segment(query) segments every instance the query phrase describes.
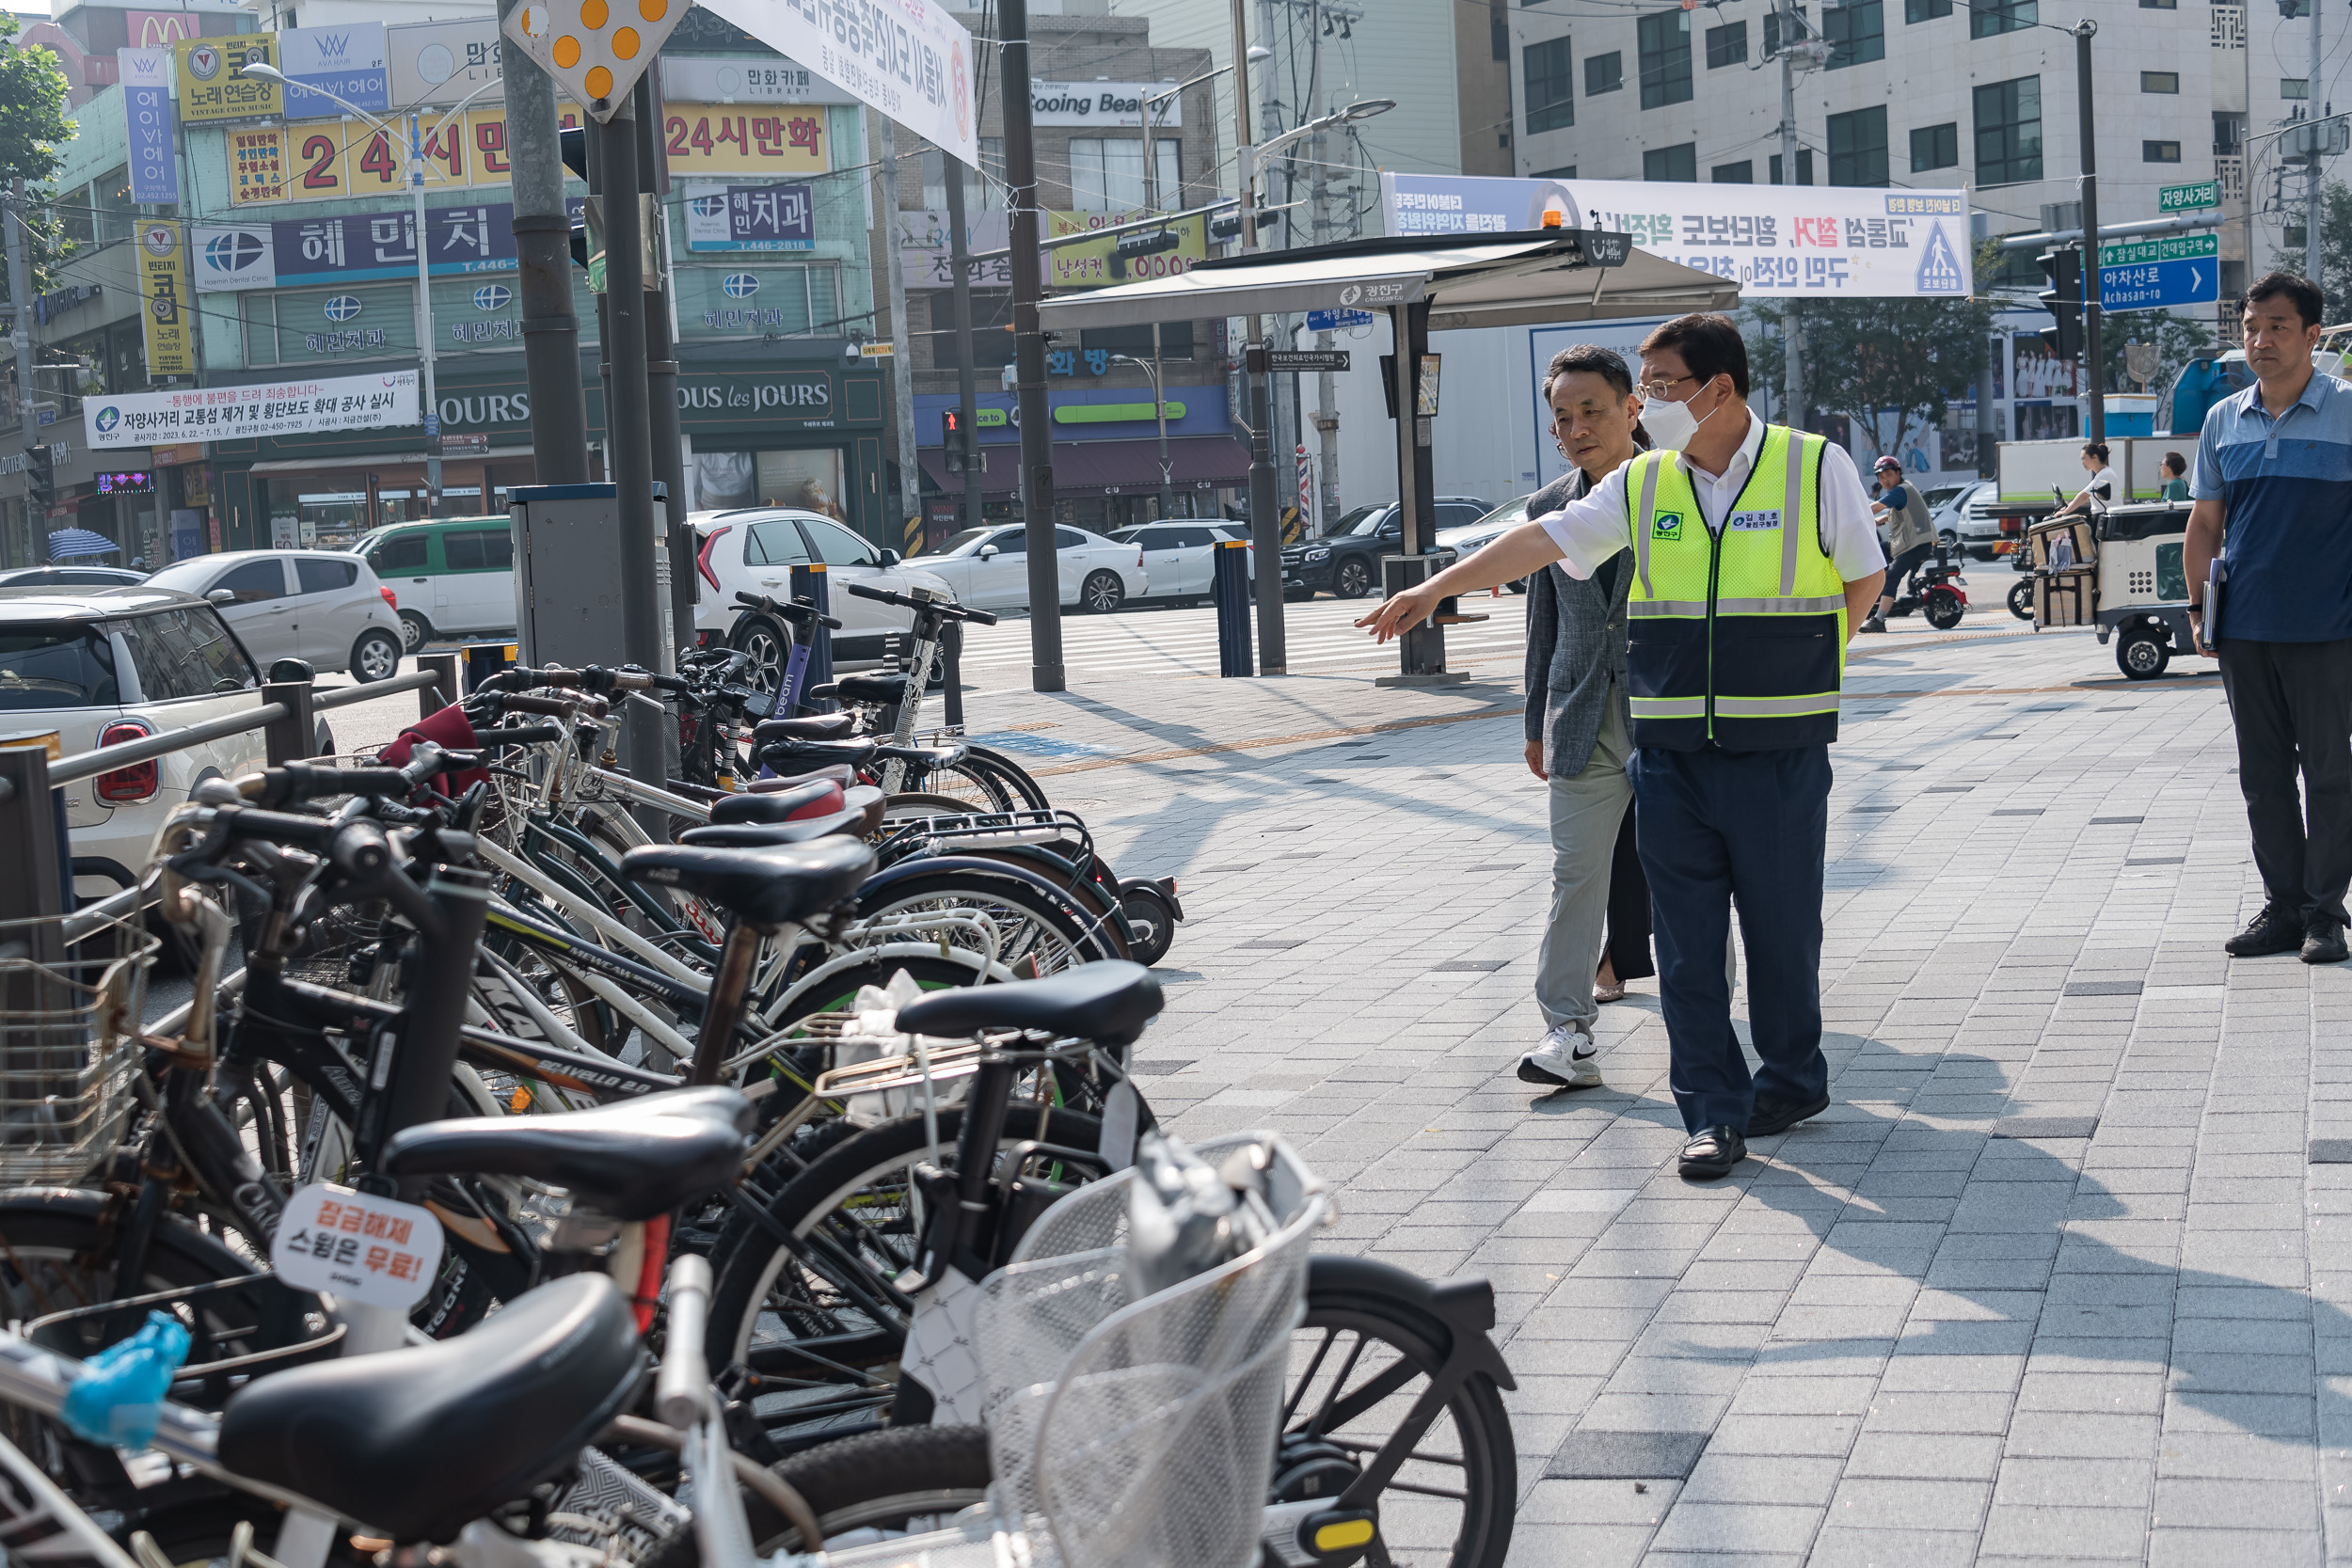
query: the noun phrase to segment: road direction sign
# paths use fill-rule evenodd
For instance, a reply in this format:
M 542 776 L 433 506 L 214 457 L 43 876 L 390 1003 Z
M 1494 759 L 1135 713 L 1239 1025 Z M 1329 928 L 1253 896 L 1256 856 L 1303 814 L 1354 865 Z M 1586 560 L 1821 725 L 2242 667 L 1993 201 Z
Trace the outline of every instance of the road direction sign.
M 1375 318 L 1372 312 L 1349 309 L 1332 310 L 1311 310 L 1307 311 L 1307 325 L 1309 330 L 1318 332 L 1371 325 Z
M 2147 262 L 2122 266 L 2106 266 L 2101 269 L 2101 307 L 2105 312 L 2115 313 L 2217 300 L 2217 260 L 2201 258 Z
M 2099 247 L 2102 267 L 2136 265 L 2178 260 L 2217 257 L 2217 237 L 2208 234 L 2176 235 L 2133 241 L 2111 242 Z
M 1267 353 L 1267 370 L 1278 372 L 1347 372 L 1350 367 L 1350 352 L 1345 350 L 1317 350 L 1291 351 L 1274 350 Z
M 2220 201 L 2217 181 L 2208 181 L 2160 187 L 2158 204 L 2160 214 L 2170 214 L 2205 208 L 2219 207 Z

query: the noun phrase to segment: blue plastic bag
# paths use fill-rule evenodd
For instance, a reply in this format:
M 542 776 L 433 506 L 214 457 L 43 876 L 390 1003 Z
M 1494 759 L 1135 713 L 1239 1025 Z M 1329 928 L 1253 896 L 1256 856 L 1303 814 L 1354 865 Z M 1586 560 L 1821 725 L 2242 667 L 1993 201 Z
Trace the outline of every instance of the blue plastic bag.
M 85 1441 L 135 1450 L 150 1445 L 174 1372 L 185 1362 L 191 1336 L 177 1319 L 160 1310 L 151 1312 L 136 1335 L 103 1349 L 84 1362 L 64 1400 L 61 1414 L 71 1432 Z

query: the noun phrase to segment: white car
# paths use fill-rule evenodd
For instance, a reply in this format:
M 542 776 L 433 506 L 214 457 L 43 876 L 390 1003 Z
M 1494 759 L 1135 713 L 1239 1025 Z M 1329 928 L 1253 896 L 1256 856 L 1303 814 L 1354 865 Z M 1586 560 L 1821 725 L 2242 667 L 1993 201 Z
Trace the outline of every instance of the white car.
M 1435 539 L 1439 548 L 1454 551 L 1457 560 L 1468 557 L 1511 530 L 1527 522 L 1529 506 L 1534 492 L 1499 505 L 1470 524 L 1438 531 Z M 1514 593 L 1526 593 L 1526 581 L 1523 578 L 1507 585 Z
M 951 594 L 950 585 L 929 572 L 908 568 L 895 550 L 878 549 L 848 528 L 819 514 L 796 509 L 758 508 L 690 514 L 699 540 L 695 567 L 700 582 L 693 625 L 702 641 L 725 642 L 751 655 L 753 683 L 763 692 L 776 691 L 792 641 L 787 628 L 737 602 L 737 593 L 791 599 L 793 565 L 825 564 L 829 613 L 842 624 L 831 640 L 836 668 L 883 660 L 891 637 L 911 631 L 913 612 L 848 594 L 845 586 L 856 583 L 902 594 L 916 586 Z
M 192 594 L 211 601 L 255 661 L 265 671 L 279 658 L 299 657 L 319 673 L 349 671 L 360 683 L 380 681 L 395 675 L 405 644 L 395 599 L 365 561 L 356 554 L 317 550 L 278 549 L 215 553 L 167 565 L 148 578 L 147 585 Z
M 149 586 L 0 589 L 0 730 L 13 734 L 56 732 L 64 756 L 211 721 L 260 705 L 261 673 L 215 607 L 201 598 Z M 133 884 L 165 817 L 203 779 L 249 771 L 265 765 L 264 733 L 258 728 L 63 787 L 76 895 L 100 898 Z M 332 752 L 332 736 L 322 721 L 315 742 L 320 755 Z
M 946 540 L 938 553 L 918 556 L 915 563 L 944 578 L 961 603 L 981 610 L 1025 611 L 1029 606 L 1025 529 L 1019 524 L 966 530 Z M 1145 596 L 1150 584 L 1140 547 L 1071 527 L 1056 527 L 1059 603 L 1100 614 L 1116 610 L 1129 599 Z
M 1246 525 L 1177 518 L 1122 529 L 1108 536 L 1116 544 L 1139 547 L 1150 594 L 1135 595 L 1136 602 L 1175 606 L 1210 602 L 1214 583 L 1216 546 L 1220 538 L 1250 544 Z M 1254 581 L 1254 547 L 1244 550 L 1246 569 Z

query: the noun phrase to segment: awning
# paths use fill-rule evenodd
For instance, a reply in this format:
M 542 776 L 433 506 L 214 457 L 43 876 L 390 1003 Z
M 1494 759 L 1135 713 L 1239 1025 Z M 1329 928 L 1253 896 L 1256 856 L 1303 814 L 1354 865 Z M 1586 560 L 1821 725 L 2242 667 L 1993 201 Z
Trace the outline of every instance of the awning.
M 1729 309 L 1739 300 L 1739 283 L 1633 247 L 1628 236 L 1583 230 L 1540 230 L 1516 234 L 1354 241 L 1286 251 L 1262 251 L 1200 262 L 1175 276 L 1062 295 L 1041 305 L 1041 322 L 1049 332 L 1151 324 L 1154 322 L 1333 309 L 1380 309 L 1428 301 L 1430 330 Z
M 1055 493 L 1057 499 L 1157 494 L 1160 482 L 1157 438 L 1153 437 L 1055 442 L 1052 449 Z M 1246 447 L 1232 436 L 1173 437 L 1168 442 L 1171 484 L 1189 492 L 1248 484 L 1249 459 Z M 987 443 L 990 467 L 978 476 L 983 497 L 1009 495 L 1018 488 L 1020 455 L 1017 443 Z M 946 472 L 942 449 L 920 449 L 918 455 L 928 477 L 944 493 L 961 496 L 963 476 Z
M 248 472 L 256 475 L 291 474 L 421 465 L 427 461 L 427 453 L 421 451 L 389 452 L 347 456 L 327 456 L 268 460 L 252 464 Z M 528 458 L 533 455 L 532 446 L 495 448 L 482 453 L 442 454 L 443 465 Z

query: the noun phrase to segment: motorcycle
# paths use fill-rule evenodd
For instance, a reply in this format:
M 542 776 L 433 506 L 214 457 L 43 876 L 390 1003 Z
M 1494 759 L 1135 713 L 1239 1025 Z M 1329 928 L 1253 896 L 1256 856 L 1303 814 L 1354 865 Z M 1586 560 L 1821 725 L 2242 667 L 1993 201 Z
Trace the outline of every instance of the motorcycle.
M 1948 630 L 1960 625 L 1967 607 L 1965 581 L 1954 546 L 1939 542 L 1932 554 L 1913 570 L 1903 591 L 1890 607 L 1889 615 L 1903 616 L 1921 610 L 1931 626 L 1939 630 Z

